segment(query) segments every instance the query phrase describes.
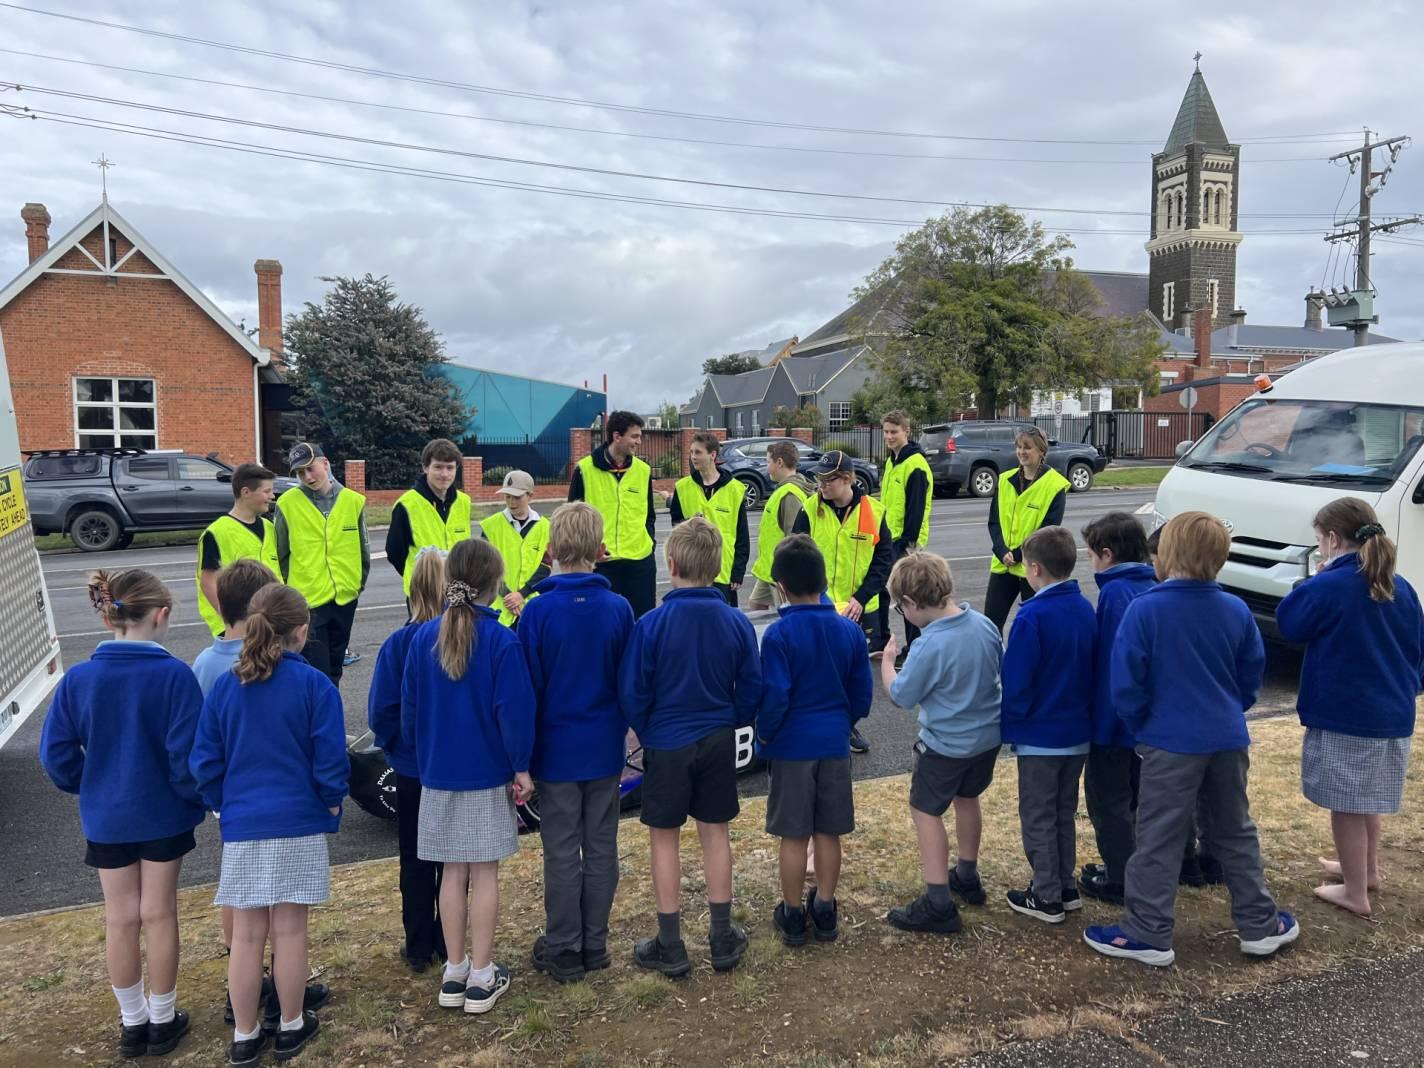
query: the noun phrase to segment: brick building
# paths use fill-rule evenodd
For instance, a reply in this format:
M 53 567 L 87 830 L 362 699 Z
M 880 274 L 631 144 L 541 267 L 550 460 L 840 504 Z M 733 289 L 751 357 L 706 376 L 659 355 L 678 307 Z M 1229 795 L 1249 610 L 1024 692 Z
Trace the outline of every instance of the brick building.
M 120 446 L 211 453 L 235 464 L 280 452 L 276 414 L 286 401 L 281 376 L 281 264 L 271 260 L 258 260 L 259 337 L 252 340 L 106 200 L 54 244 L 49 240 L 50 215 L 42 204 L 26 204 L 20 213 L 26 228 L 29 265 L 0 291 L 0 334 L 4 338 L 22 450 Z

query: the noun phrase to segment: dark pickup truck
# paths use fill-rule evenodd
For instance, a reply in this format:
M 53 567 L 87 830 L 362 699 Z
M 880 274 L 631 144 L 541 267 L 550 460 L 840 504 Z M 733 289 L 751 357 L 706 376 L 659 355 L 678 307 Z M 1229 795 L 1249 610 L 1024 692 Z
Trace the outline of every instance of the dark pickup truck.
M 133 449 L 75 449 L 31 452 L 23 470 L 24 487 L 35 534 L 66 534 L 81 551 L 98 552 L 126 548 L 138 532 L 202 528 L 232 508 L 232 468 L 212 455 L 201 456 L 174 451 L 148 451 Z M 278 493 L 296 484 L 291 478 L 278 478 L 273 485 Z

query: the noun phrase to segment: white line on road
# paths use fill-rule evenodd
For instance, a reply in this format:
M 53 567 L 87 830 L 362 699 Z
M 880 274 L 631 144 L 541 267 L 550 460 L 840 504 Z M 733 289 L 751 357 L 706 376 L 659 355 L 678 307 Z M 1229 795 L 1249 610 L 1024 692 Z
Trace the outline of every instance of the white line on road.
M 194 561 L 189 557 L 187 560 L 166 562 L 146 561 L 125 569 L 140 568 L 145 570 L 165 566 L 174 566 L 180 563 L 190 567 Z M 176 576 L 162 579 L 167 583 L 182 582 L 196 582 L 196 576 Z M 69 592 L 88 589 L 87 585 L 53 588 L 50 593 Z M 84 568 L 80 569 L 65 569 L 45 572 L 46 576 L 69 572 L 77 571 L 85 573 L 91 572 L 97 568 Z M 371 553 L 371 560 L 386 560 L 386 552 Z
M 386 610 L 396 608 L 407 610 L 405 601 L 395 603 L 365 606 L 358 606 L 356 612 L 365 612 Z M 109 635 L 109 630 L 97 630 L 98 631 L 64 633 L 57 636 L 61 639 Z M 205 621 L 199 621 L 170 624 L 169 629 L 175 629 L 208 625 Z

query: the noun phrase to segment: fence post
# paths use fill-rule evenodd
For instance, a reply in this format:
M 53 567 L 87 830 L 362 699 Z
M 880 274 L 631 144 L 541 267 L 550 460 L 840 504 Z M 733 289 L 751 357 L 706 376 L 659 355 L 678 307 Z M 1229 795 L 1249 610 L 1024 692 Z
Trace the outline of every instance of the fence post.
M 462 457 L 461 474 L 462 485 L 466 493 L 473 498 L 481 485 L 483 476 L 482 465 L 482 457 Z
M 678 438 L 678 449 L 679 453 L 680 477 L 688 477 L 691 473 L 689 453 L 692 438 L 697 431 L 694 426 L 679 429 Z
M 813 444 L 814 435 L 812 429 L 808 427 L 800 427 L 798 428 L 793 428 L 789 431 L 789 435 L 807 444 Z
M 782 438 L 786 437 L 787 432 L 785 428 L 779 427 L 766 428 L 765 436 L 772 437 L 778 437 Z
M 346 487 L 358 493 L 364 494 L 367 490 L 366 477 L 366 462 L 362 460 L 346 460 L 344 466 L 344 483 Z

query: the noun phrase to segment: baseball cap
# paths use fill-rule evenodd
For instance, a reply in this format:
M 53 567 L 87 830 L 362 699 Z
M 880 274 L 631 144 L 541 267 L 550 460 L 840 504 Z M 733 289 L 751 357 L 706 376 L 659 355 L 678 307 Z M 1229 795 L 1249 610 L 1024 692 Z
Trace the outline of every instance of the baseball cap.
M 840 474 L 850 475 L 854 473 L 853 465 L 850 457 L 841 450 L 832 450 L 824 453 L 816 463 L 813 472 L 816 478 L 826 478 Z
M 315 460 L 324 456 L 321 446 L 305 442 L 300 442 L 291 448 L 288 453 L 287 462 L 289 470 L 294 472 L 313 464 Z
M 501 494 L 518 496 L 529 495 L 533 493 L 535 484 L 531 475 L 521 470 L 511 470 L 506 475 L 500 490 Z

